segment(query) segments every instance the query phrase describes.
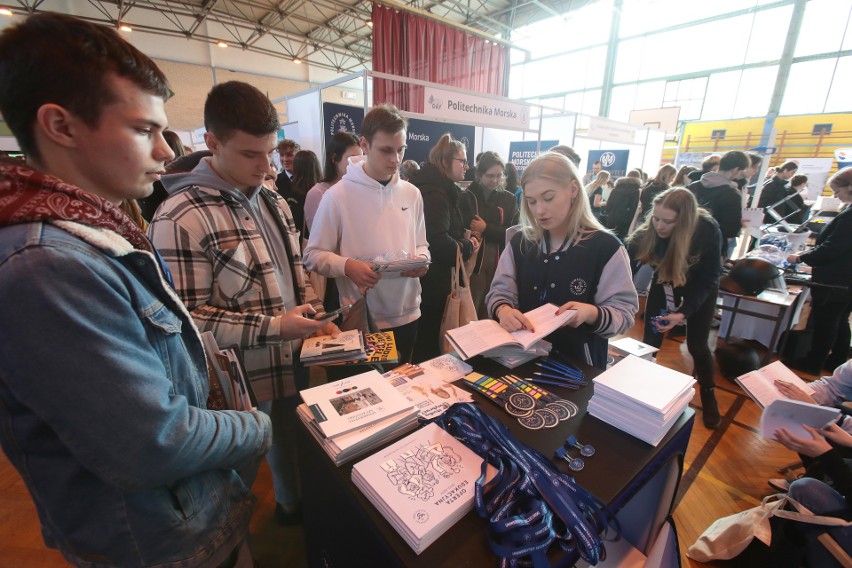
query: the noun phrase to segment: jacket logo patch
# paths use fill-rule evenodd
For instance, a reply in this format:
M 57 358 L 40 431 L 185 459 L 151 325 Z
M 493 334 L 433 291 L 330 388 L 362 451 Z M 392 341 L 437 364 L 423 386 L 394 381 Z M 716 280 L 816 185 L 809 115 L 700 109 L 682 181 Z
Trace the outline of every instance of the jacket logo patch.
M 570 286 L 570 290 L 573 295 L 579 296 L 585 293 L 588 288 L 588 286 L 585 280 L 581 278 L 576 278 L 571 281 Z

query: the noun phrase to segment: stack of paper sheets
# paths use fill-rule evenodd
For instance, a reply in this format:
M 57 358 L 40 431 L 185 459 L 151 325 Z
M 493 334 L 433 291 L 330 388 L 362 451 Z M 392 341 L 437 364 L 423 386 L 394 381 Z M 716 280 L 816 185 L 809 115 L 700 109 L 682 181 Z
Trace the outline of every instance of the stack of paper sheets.
M 345 361 L 359 361 L 367 358 L 362 331 L 356 330 L 342 331 L 336 338 L 328 335 L 306 338 L 303 342 L 300 357 L 301 363 L 306 366 Z
M 589 413 L 599 419 L 654 446 L 658 445 L 674 423 L 686 408 L 694 395 L 693 385 L 696 381 L 691 377 L 635 356 L 630 355 L 594 379 L 594 394 L 587 405 Z
M 472 509 L 476 482 L 481 473 L 482 459 L 460 442 L 433 423 L 353 466 L 352 481 L 357 486 L 418 555 Z

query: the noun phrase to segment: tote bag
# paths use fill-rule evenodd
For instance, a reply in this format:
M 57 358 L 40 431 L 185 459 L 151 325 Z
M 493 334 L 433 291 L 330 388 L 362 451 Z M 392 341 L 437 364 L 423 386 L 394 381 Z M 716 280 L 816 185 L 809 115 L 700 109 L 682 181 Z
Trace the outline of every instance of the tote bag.
M 478 319 L 470 288 L 470 278 L 464 267 L 459 247 L 457 249 L 455 268 L 451 270 L 451 289 L 446 301 L 440 328 L 441 353 L 448 353 L 452 351 L 452 347 L 446 338 L 446 332 L 465 325 Z M 464 286 L 460 281 L 460 274 L 464 271 Z
M 738 556 L 756 538 L 768 546 L 771 542 L 771 534 L 770 517 L 778 517 L 795 521 L 828 526 L 848 526 L 852 523 L 838 518 L 815 515 L 801 504 L 784 494 L 776 494 L 764 498 L 760 506 L 717 520 L 705 530 L 695 543 L 688 549 L 687 556 L 700 562 L 708 562 L 714 560 L 727 560 Z M 790 504 L 796 511 L 784 510 L 785 504 Z

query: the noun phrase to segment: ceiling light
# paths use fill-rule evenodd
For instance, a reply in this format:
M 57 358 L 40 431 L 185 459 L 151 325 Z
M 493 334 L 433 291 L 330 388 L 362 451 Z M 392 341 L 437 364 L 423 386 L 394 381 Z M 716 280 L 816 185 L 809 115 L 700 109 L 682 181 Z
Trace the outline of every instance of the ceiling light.
M 223 41 L 219 41 L 216 45 L 221 48 L 227 48 L 228 46 L 228 44 L 227 43 Z
M 119 26 L 119 30 L 121 31 L 128 32 L 132 32 L 133 30 L 131 26 L 124 24 L 123 24 Z
M 373 27 L 373 23 L 370 19 L 370 21 L 367 21 L 366 24 L 367 26 L 372 28 Z
M 302 61 L 300 58 L 296 57 L 293 59 L 293 63 L 298 65 L 302 63 Z
M 13 16 L 13 13 L 11 9 L 3 7 L 4 8 L 0 8 L 0 15 L 9 16 Z

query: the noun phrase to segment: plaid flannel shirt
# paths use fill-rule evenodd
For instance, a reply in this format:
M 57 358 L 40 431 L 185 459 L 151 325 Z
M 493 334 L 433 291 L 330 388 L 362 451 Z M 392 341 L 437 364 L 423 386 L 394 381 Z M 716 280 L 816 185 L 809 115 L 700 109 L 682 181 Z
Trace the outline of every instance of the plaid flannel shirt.
M 191 185 L 172 195 L 159 209 L 149 228 L 150 238 L 172 271 L 176 290 L 201 331 L 212 331 L 220 346 L 237 345 L 241 347 L 246 372 L 259 402 L 295 394 L 294 360 L 298 356 L 292 352 L 289 341 L 281 339 L 277 317 L 285 314 L 286 310 L 271 254 L 253 217 L 235 197 L 216 189 Z M 278 232 L 283 236 L 295 289 L 294 296 L 297 304 L 311 303 L 318 312 L 325 312 L 302 268 L 300 236 L 287 203 L 277 193 L 263 188 L 258 196 L 263 202 L 262 207 L 272 204 L 278 213 Z

